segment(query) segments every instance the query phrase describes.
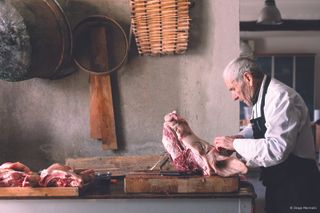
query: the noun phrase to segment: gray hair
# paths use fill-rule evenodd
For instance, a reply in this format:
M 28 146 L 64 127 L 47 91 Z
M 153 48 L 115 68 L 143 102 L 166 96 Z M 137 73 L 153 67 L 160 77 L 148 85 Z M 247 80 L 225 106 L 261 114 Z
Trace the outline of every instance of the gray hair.
M 243 74 L 246 72 L 250 72 L 254 78 L 259 79 L 263 78 L 264 74 L 261 69 L 260 67 L 255 60 L 245 57 L 238 57 L 230 62 L 226 67 L 223 72 L 223 78 L 226 79 L 240 81 L 243 79 Z

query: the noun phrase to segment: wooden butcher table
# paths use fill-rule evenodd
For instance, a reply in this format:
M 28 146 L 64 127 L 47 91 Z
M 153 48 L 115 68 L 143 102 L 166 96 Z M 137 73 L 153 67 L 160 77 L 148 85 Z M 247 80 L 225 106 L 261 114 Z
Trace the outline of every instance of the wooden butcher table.
M 159 185 L 154 192 L 138 192 L 136 187 L 126 188 L 125 181 L 125 177 L 130 177 L 130 182 L 126 184 L 130 184 L 135 180 L 137 173 L 132 176 L 125 174 L 121 174 L 120 169 L 115 169 L 113 173 L 117 170 L 118 174 L 112 178 L 108 188 L 104 192 L 98 191 L 94 191 L 98 189 L 88 188 L 80 191 L 79 196 L 35 196 L 31 197 L 25 196 L 20 197 L 16 196 L 0 196 L 0 206 L 1 212 L 20 213 L 86 213 L 90 212 L 98 213 L 102 212 L 115 213 L 171 213 L 169 212 L 182 213 L 219 213 L 223 212 L 228 213 L 250 213 L 254 212 L 256 194 L 253 187 L 249 182 L 243 181 L 238 181 L 237 190 L 233 190 L 235 185 L 233 185 L 235 179 L 225 179 L 217 177 L 212 177 L 206 182 L 199 182 L 200 186 L 187 187 L 190 181 L 185 183 L 184 177 L 177 177 L 177 184 L 174 177 L 165 177 L 157 179 L 156 184 L 168 184 L 178 185 L 185 184 L 183 187 L 160 187 L 162 189 L 169 190 L 166 192 L 159 189 Z M 190 191 L 191 188 L 206 189 L 202 186 L 210 186 L 210 180 L 220 184 L 231 184 L 230 192 L 214 192 L 208 193 L 204 192 L 186 192 L 186 188 Z M 149 179 L 146 184 L 142 184 L 144 190 L 155 190 L 150 184 L 154 182 Z M 130 171 L 142 168 L 138 168 L 129 166 L 121 160 L 121 168 L 126 168 L 130 167 Z M 99 165 L 96 161 L 103 161 L 107 164 L 103 158 L 91 159 L 95 165 Z M 81 167 L 75 165 L 73 160 L 66 163 L 72 167 Z M 226 189 L 222 187 L 215 187 L 214 191 L 220 191 Z M 118 164 L 120 160 L 112 158 L 112 162 Z M 191 184 L 195 184 L 198 180 L 192 178 Z M 136 162 L 132 159 L 125 159 L 129 162 Z M 142 161 L 139 156 L 139 162 L 146 162 L 146 158 Z M 156 161 L 159 157 L 150 157 Z M 142 178 L 141 183 L 147 182 Z M 142 165 L 143 163 L 138 164 L 134 163 L 134 165 Z M 99 167 L 100 173 L 103 168 Z M 109 169 L 112 165 L 108 164 Z M 166 181 L 165 183 L 160 181 Z M 126 190 L 131 192 L 125 192 Z
M 121 180 L 117 180 L 117 182 L 111 184 L 110 193 L 102 195 L 94 195 L 94 194 L 75 197 L 10 197 L 0 198 L 0 206 L 1 212 L 20 213 L 81 213 L 86 213 L 91 212 L 98 213 L 102 212 L 115 213 L 145 213 L 143 212 L 158 213 L 168 212 L 183 213 L 219 213 L 223 212 L 228 213 L 250 213 L 254 212 L 254 203 L 256 195 L 251 184 L 244 182 L 240 182 L 240 190 L 235 193 L 197 193 L 167 194 L 147 194 L 149 193 L 130 194 L 124 193 Z

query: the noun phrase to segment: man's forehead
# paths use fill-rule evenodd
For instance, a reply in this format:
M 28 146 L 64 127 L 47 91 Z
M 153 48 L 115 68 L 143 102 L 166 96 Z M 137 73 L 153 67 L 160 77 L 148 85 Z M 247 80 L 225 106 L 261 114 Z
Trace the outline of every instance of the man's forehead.
M 229 89 L 235 87 L 237 83 L 235 80 L 229 79 L 225 79 L 225 84 Z

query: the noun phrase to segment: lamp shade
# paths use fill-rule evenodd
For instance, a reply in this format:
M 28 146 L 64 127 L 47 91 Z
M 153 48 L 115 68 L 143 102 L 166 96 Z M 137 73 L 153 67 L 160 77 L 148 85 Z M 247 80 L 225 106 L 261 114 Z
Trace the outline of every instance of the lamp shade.
M 260 15 L 257 21 L 258 24 L 273 25 L 278 25 L 283 23 L 280 12 L 276 6 L 274 0 L 266 0 L 265 3 L 265 7 L 261 10 Z

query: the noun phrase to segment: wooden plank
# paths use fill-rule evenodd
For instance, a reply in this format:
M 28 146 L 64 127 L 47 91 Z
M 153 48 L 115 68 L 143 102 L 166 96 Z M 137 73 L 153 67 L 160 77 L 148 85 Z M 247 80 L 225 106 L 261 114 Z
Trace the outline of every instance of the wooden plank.
M 237 176 L 230 177 L 210 176 L 172 176 L 150 175 L 130 175 L 130 174 L 125 177 L 124 189 L 126 193 L 215 193 L 238 192 L 239 188 L 239 177 Z
M 79 196 L 79 189 L 76 187 L 39 187 L 35 188 L 27 187 L 0 187 L 0 197 L 75 197 Z
M 65 160 L 65 164 L 69 166 L 74 170 L 81 169 L 87 169 L 89 168 L 94 170 L 103 172 L 106 171 L 111 171 L 113 175 L 117 176 L 118 175 L 125 175 L 132 171 L 143 170 L 148 170 L 160 159 L 161 155 L 139 155 L 137 156 L 110 156 L 100 157 L 78 158 L 69 158 Z M 168 163 L 162 168 L 166 170 L 172 169 L 169 163 Z M 159 164 L 154 170 L 159 170 Z
M 99 75 L 90 74 L 90 95 L 91 99 L 90 104 L 90 134 L 92 138 L 102 140 L 102 148 L 106 150 L 107 149 L 115 150 L 118 148 L 117 143 L 115 123 L 113 104 L 112 90 L 111 83 L 110 75 L 107 74 Z M 107 38 L 107 33 L 105 27 L 94 27 L 91 32 L 92 54 L 92 58 L 91 62 L 94 68 L 98 71 L 108 71 L 108 61 Z
M 97 139 L 102 140 L 102 148 L 105 150 L 109 149 L 114 150 L 118 149 L 116 134 L 114 117 L 113 104 L 111 91 L 111 84 L 109 75 L 97 76 L 91 75 L 90 78 L 91 102 L 90 111 L 91 137 Z

